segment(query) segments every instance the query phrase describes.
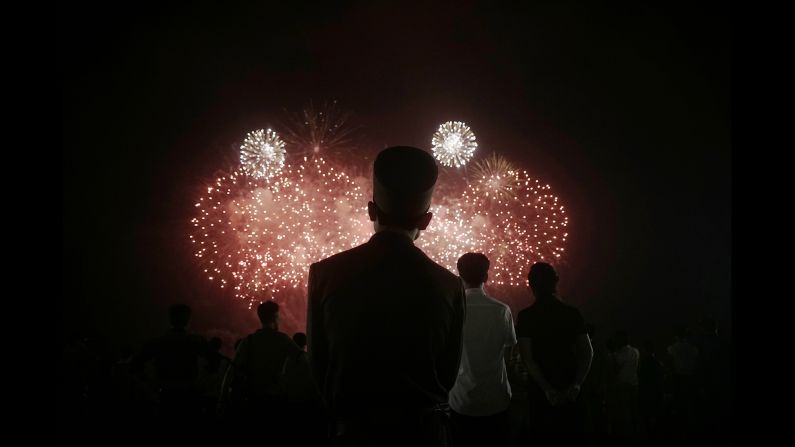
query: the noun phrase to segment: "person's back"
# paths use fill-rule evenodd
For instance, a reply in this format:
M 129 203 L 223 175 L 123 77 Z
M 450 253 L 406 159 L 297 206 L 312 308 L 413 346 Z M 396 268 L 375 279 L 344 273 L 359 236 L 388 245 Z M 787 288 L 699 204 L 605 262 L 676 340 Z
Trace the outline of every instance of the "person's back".
M 467 319 L 464 326 L 464 344 L 459 375 L 450 397 L 450 405 L 458 412 L 472 416 L 479 416 L 497 413 L 506 409 L 511 399 L 511 389 L 507 379 L 504 357 L 505 349 L 516 344 L 516 340 L 510 310 L 508 306 L 487 295 L 480 289 L 467 289 Z
M 533 355 L 539 367 L 552 386 L 558 389 L 565 389 L 574 379 L 577 369 L 577 358 L 572 347 L 575 343 L 578 336 L 586 333 L 584 321 L 577 309 L 557 299 L 546 301 L 537 301 L 531 306 L 521 311 L 518 315 L 518 323 L 526 335 L 533 340 Z
M 450 395 L 450 406 L 453 411 L 454 433 L 457 445 L 507 444 L 509 432 L 508 408 L 511 401 L 511 389 L 506 368 L 505 357 L 517 342 L 510 307 L 485 294 L 482 286 L 488 278 L 489 259 L 481 253 L 467 253 L 457 261 L 459 273 L 466 287 L 467 317 L 464 324 L 463 349 L 458 377 Z
M 558 277 L 552 265 L 540 262 L 532 266 L 528 275 L 528 283 L 536 300 L 534 304 L 520 312 L 517 320 L 517 335 L 522 356 L 532 379 L 528 387 L 528 399 L 530 414 L 530 429 L 536 443 L 543 445 L 549 444 L 570 445 L 583 442 L 586 410 L 580 391 L 589 371 L 593 357 L 593 350 L 583 317 L 577 309 L 560 301 L 556 292 Z
M 616 350 L 613 356 L 617 367 L 617 380 L 613 390 L 615 401 L 614 413 L 612 415 L 612 422 L 614 433 L 625 441 L 637 439 L 640 427 L 640 420 L 638 413 L 638 368 L 640 356 L 638 349 L 630 345 L 628 334 L 624 331 L 618 331 L 614 337 L 616 344 Z
M 336 422 L 335 442 L 352 445 L 417 442 L 438 443 L 442 432 L 429 426 L 438 423 L 439 406 L 447 402 L 459 366 L 464 309 L 463 286 L 457 277 L 428 258 L 413 242 L 428 225 L 431 215 L 428 211 L 438 169 L 429 154 L 416 148 L 396 147 L 381 151 L 374 164 L 374 198 L 368 205 L 368 212 L 376 231 L 369 242 L 316 263 L 310 267 L 308 290 L 309 294 L 308 337 L 314 376 L 328 410 Z
M 615 358 L 618 368 L 618 380 L 623 383 L 634 385 L 638 385 L 638 370 L 640 355 L 638 349 L 628 344 L 625 344 L 616 351 Z
M 278 331 L 278 319 L 279 305 L 272 301 L 266 301 L 258 306 L 258 315 L 263 326 L 259 329 L 242 340 L 238 347 L 233 361 L 234 367 L 232 373 L 232 395 L 236 403 L 247 401 L 246 406 L 262 408 L 268 407 L 273 408 L 286 402 L 287 396 L 283 375 L 289 358 L 296 359 L 302 352 L 288 335 Z
M 449 346 L 449 335 L 455 324 L 454 307 L 462 287 L 456 276 L 434 263 L 401 234 L 382 232 L 373 236 L 369 243 L 312 265 L 313 286 L 323 290 L 322 302 L 316 303 L 315 309 L 322 311 L 327 350 L 312 346 L 313 360 L 329 359 L 328 366 L 319 377 L 326 401 L 336 414 L 345 415 L 360 412 L 363 408 L 396 409 L 430 408 L 435 404 L 445 402 L 456 373 L 459 353 Z M 433 366 L 437 360 L 444 360 L 440 366 L 453 368 L 439 375 Z
M 151 350 L 157 379 L 161 386 L 168 388 L 180 388 L 192 386 L 196 383 L 199 371 L 198 366 L 198 359 L 206 352 L 204 339 L 197 335 L 191 334 L 179 329 L 172 329 L 162 336 L 155 339 L 144 349 Z
M 286 396 L 286 391 L 282 382 L 282 376 L 287 359 L 291 356 L 295 357 L 299 355 L 294 344 L 286 334 L 270 328 L 261 328 L 243 340 L 236 356 L 235 363 L 247 375 L 249 391 L 255 397 L 271 396 L 275 395 Z
M 186 389 L 194 386 L 199 372 L 199 359 L 208 355 L 209 349 L 206 341 L 203 337 L 187 332 L 187 326 L 191 311 L 187 305 L 174 305 L 169 310 L 169 316 L 172 327 L 165 334 L 146 343 L 140 353 L 133 358 L 132 363 L 133 370 L 140 370 L 145 362 L 152 361 L 154 365 L 156 377 L 161 388 L 168 389 Z
M 199 413 L 199 390 L 197 385 L 200 358 L 209 356 L 209 349 L 206 341 L 203 337 L 189 333 L 187 328 L 191 313 L 190 306 L 179 304 L 169 308 L 169 316 L 172 327 L 167 333 L 145 344 L 141 352 L 133 358 L 131 367 L 134 372 L 142 373 L 145 363 L 152 361 L 159 388 L 161 412 L 169 420 L 175 416 L 179 418 L 187 418 Z

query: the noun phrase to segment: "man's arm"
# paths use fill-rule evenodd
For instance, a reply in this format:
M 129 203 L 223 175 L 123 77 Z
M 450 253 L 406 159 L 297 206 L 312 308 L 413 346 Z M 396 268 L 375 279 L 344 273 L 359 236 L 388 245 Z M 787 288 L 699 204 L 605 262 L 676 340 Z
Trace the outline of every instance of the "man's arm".
M 520 337 L 518 340 L 518 344 L 523 361 L 531 377 L 535 382 L 544 392 L 550 400 L 552 402 L 551 396 L 557 392 L 546 379 L 533 357 L 532 340 L 526 337 Z
M 453 307 L 453 317 L 451 327 L 443 350 L 439 359 L 437 371 L 440 383 L 448 390 L 452 389 L 457 379 L 463 347 L 463 328 L 466 312 L 466 296 L 462 282 L 460 288 L 456 291 L 456 295 L 452 303 Z
M 577 361 L 577 370 L 574 381 L 570 386 L 567 392 L 567 395 L 570 400 L 575 400 L 580 391 L 581 387 L 585 380 L 592 364 L 593 354 L 593 350 L 589 335 L 586 333 L 578 336 L 575 342 L 574 350 Z
M 504 362 L 506 366 L 510 365 L 513 357 L 513 352 L 517 342 L 517 337 L 513 322 L 512 314 L 509 308 L 506 307 L 504 316 L 505 320 L 505 329 L 506 327 L 505 335 Z

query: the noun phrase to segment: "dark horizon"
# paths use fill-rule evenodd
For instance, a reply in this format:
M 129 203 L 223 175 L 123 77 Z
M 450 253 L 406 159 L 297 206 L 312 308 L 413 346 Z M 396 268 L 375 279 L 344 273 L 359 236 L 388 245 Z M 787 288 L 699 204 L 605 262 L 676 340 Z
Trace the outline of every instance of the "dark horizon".
M 116 341 L 139 342 L 166 327 L 165 307 L 178 300 L 193 305 L 196 330 L 225 329 L 240 318 L 243 310 L 220 301 L 221 292 L 204 278 L 193 261 L 187 231 L 197 189 L 228 159 L 247 131 L 272 124 L 311 101 L 338 99 L 341 108 L 352 112 L 368 151 L 399 143 L 427 148 L 437 124 L 455 118 L 468 122 L 484 146 L 501 152 L 550 184 L 568 209 L 570 220 L 567 265 L 560 269 L 563 293 L 599 329 L 625 328 L 637 338 L 671 333 L 707 312 L 716 316 L 726 331 L 731 319 L 731 247 L 730 10 L 725 4 L 615 4 L 607 9 L 567 1 L 502 9 L 488 2 L 423 5 L 394 2 L 349 2 L 343 7 L 318 9 L 296 4 L 250 6 L 244 10 L 204 3 L 185 8 L 109 12 L 105 21 L 93 21 L 79 5 L 61 13 L 59 56 L 63 100 L 65 301 L 62 316 L 65 330 L 91 328 Z

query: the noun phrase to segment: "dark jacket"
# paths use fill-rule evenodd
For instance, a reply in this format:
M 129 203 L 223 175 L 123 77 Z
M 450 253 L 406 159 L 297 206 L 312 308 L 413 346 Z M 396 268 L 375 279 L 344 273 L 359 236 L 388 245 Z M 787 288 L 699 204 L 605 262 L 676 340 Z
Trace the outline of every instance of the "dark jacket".
M 365 414 L 374 410 L 407 411 L 426 409 L 446 402 L 457 377 L 462 347 L 462 332 L 465 310 L 464 288 L 458 277 L 431 260 L 404 235 L 389 231 L 376 233 L 367 243 L 314 264 L 310 267 L 308 291 L 308 343 L 311 354 L 313 374 L 326 404 L 334 416 L 341 417 Z

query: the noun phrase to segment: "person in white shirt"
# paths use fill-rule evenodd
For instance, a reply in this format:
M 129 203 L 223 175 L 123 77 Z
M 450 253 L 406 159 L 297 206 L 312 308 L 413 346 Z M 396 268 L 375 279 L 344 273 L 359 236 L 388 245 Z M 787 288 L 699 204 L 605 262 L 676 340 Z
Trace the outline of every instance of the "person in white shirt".
M 449 396 L 453 422 L 453 438 L 457 445 L 507 445 L 510 432 L 507 412 L 511 399 L 511 389 L 508 379 L 505 359 L 510 357 L 511 349 L 517 342 L 510 307 L 485 294 L 483 287 L 488 278 L 489 259 L 481 253 L 467 253 L 458 260 L 457 267 L 466 289 L 466 318 L 463 330 L 463 350 L 457 380 Z
M 637 374 L 640 356 L 639 350 L 628 343 L 628 338 L 626 332 L 620 331 L 616 336 L 618 347 L 614 355 L 615 360 L 618 367 L 618 381 L 634 387 L 638 387 L 638 374 Z
M 638 368 L 640 356 L 639 350 L 629 344 L 628 336 L 625 331 L 618 331 L 615 336 L 616 350 L 613 356 L 618 370 L 616 387 L 614 391 L 617 404 L 612 418 L 614 434 L 623 440 L 635 440 L 638 434 L 640 420 L 638 416 L 639 409 L 638 402 Z

